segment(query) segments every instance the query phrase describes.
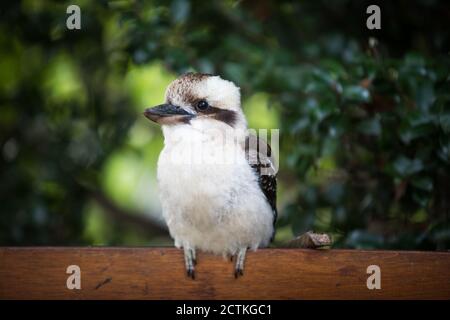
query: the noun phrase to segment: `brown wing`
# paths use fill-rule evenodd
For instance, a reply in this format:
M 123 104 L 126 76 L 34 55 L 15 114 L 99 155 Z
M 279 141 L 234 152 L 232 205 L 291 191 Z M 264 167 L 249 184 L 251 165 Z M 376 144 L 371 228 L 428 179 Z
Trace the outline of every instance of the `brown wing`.
M 276 197 L 277 182 L 276 175 L 276 169 L 270 146 L 262 139 L 260 139 L 256 136 L 251 134 L 246 137 L 245 144 L 245 148 L 246 158 L 249 164 L 254 170 L 258 177 L 259 185 L 273 211 L 273 224 L 275 224 L 277 218 Z M 272 241 L 274 235 L 272 235 Z

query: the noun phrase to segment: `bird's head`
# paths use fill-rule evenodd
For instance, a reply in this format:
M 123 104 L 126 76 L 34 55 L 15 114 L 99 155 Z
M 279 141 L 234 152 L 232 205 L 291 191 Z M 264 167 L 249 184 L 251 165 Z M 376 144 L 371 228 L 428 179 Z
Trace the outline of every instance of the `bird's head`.
M 167 88 L 165 96 L 165 103 L 145 110 L 144 115 L 149 119 L 164 126 L 168 126 L 191 125 L 204 128 L 216 128 L 222 126 L 231 127 L 237 129 L 246 129 L 246 123 L 245 117 L 241 109 L 240 100 L 240 90 L 233 82 L 225 80 L 220 77 L 207 74 L 197 73 L 187 73 L 174 80 Z

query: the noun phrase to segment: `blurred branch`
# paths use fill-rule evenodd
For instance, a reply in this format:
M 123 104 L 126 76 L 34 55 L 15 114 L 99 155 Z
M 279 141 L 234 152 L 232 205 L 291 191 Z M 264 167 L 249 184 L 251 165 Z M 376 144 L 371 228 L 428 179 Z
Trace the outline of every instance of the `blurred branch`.
M 93 200 L 103 208 L 105 213 L 109 215 L 112 218 L 116 220 L 134 227 L 138 228 L 147 233 L 150 233 L 155 236 L 168 236 L 168 230 L 151 219 L 146 217 L 146 214 L 139 212 L 127 210 L 123 209 L 118 206 L 101 191 L 90 191 L 90 194 Z

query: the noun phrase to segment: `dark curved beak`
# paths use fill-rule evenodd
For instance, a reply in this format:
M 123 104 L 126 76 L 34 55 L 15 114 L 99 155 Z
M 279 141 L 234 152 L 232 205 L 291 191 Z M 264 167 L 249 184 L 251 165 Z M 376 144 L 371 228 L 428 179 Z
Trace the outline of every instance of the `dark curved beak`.
M 189 121 L 194 115 L 188 112 L 181 107 L 170 104 L 162 104 L 151 108 L 147 108 L 144 112 L 144 116 L 149 119 L 157 123 L 162 124 L 188 123 Z

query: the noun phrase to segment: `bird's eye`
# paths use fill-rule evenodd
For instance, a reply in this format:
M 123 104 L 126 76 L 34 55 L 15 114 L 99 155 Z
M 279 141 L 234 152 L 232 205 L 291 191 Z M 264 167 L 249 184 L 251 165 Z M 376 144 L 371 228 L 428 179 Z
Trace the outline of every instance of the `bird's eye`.
M 207 110 L 209 107 L 209 106 L 208 102 L 204 100 L 200 100 L 197 104 L 197 106 L 196 106 L 198 110 L 203 111 Z

